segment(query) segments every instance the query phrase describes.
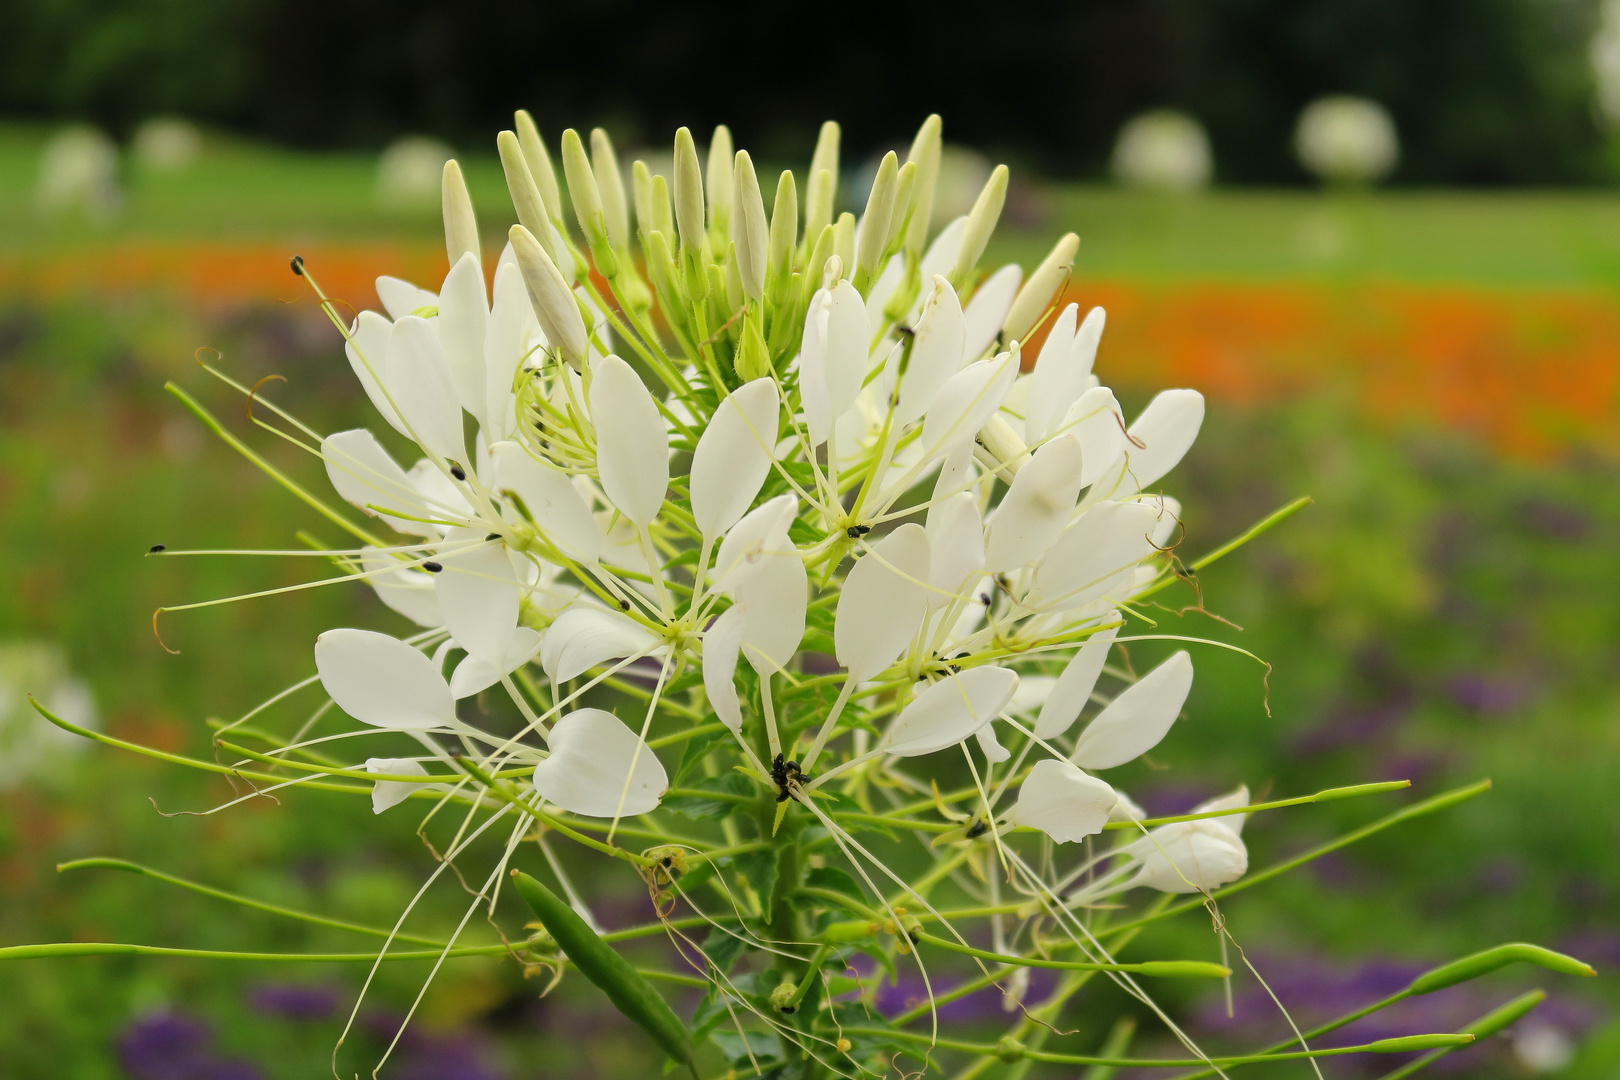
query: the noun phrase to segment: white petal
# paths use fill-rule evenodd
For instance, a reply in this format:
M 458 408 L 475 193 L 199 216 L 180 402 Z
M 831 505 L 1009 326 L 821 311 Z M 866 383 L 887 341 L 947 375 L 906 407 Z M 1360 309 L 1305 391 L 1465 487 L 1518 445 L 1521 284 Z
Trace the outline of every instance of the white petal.
M 740 732 L 742 723 L 739 700 L 734 680 L 744 629 L 745 610 L 739 605 L 734 605 L 713 622 L 703 636 L 702 671 L 705 690 L 711 706 L 721 721 L 733 732 Z
M 450 689 L 432 661 L 420 651 L 395 638 L 374 632 L 354 629 L 336 629 L 320 634 L 314 649 L 319 677 L 327 693 L 345 713 L 367 725 L 404 730 L 422 730 L 449 725 L 455 721 L 454 704 Z
M 374 814 L 379 814 L 409 797 L 414 791 L 434 786 L 400 781 L 379 780 L 374 783 L 372 802 Z M 420 761 L 409 759 L 367 758 L 364 771 L 373 774 L 396 775 L 429 775 Z
M 791 545 L 786 539 L 789 526 L 798 510 L 797 497 L 791 494 L 784 494 L 770 500 L 746 514 L 728 531 L 719 548 L 712 573 L 714 591 L 724 593 L 733 591 L 749 576 L 757 571 L 769 554 Z
M 950 222 L 936 237 L 923 256 L 920 265 L 920 280 L 927 282 L 938 276 L 948 275 L 955 265 L 968 220 L 964 214 Z
M 436 628 L 443 626 L 443 617 L 439 610 L 433 575 L 423 571 L 403 568 L 394 556 L 380 553 L 378 549 L 368 545 L 362 549 L 361 564 L 364 572 L 374 575 L 366 579 L 386 606 L 424 627 Z
M 890 258 L 883 271 L 873 283 L 864 302 L 867 324 L 867 335 L 869 340 L 877 336 L 888 323 L 884 309 L 903 277 L 905 258 L 898 253 Z
M 947 380 L 962 368 L 966 327 L 964 316 L 957 294 L 944 277 L 936 277 L 916 328 L 909 365 L 900 383 L 900 395 L 894 418 L 895 425 L 907 424 L 924 414 Z
M 1065 733 L 1073 724 L 1090 698 L 1118 631 L 1118 626 L 1095 632 L 1069 661 L 1053 686 L 1038 717 L 1034 730 L 1038 738 L 1050 740 Z M 1103 622 L 1116 622 L 1119 617 L 1117 612 L 1110 612 Z
M 1141 504 L 1103 501 L 1093 506 L 1062 534 L 1037 567 L 1035 577 L 1035 593 L 1040 605 L 1057 610 L 1069 610 L 1105 595 L 1131 577 L 1135 565 L 1155 553 L 1150 536 L 1158 520 L 1155 508 Z
M 941 679 L 916 696 L 899 715 L 885 737 L 883 749 L 892 755 L 908 757 L 932 753 L 965 740 L 990 723 L 1005 709 L 1017 687 L 1018 677 L 1012 670 L 996 667 L 979 667 Z
M 1087 390 L 1064 414 L 1060 429 L 1073 434 L 1082 447 L 1082 486 L 1090 486 L 1106 476 L 1111 476 L 1121 471 L 1122 455 L 1130 447 L 1123 424 L 1123 415 L 1110 388 L 1099 386 Z
M 466 464 L 467 457 L 459 401 L 435 327 L 424 319 L 408 316 L 397 321 L 389 344 L 385 381 L 402 418 L 412 436 L 423 449 L 450 461 Z
M 356 376 L 374 406 L 385 421 L 403 434 L 407 434 L 392 405 L 383 391 L 379 380 L 385 378 L 388 345 L 393 331 L 393 324 L 378 313 L 369 310 L 361 312 L 351 330 L 352 341 L 345 342 L 345 353 Z
M 532 784 L 542 797 L 565 810 L 584 816 L 607 818 L 638 815 L 655 809 L 668 785 L 668 775 L 652 750 L 640 742 L 639 736 L 612 714 L 596 709 L 582 709 L 563 716 L 552 729 L 548 739 L 551 755 L 535 767 Z
M 340 496 L 369 515 L 379 517 L 399 532 L 436 539 L 441 531 L 435 526 L 386 514 L 369 508 L 374 506 L 397 510 L 419 517 L 432 516 L 421 497 L 404 472 L 368 430 L 355 429 L 330 435 L 321 443 L 321 451 L 331 483 Z
M 962 363 L 978 360 L 996 340 L 1022 279 L 1021 268 L 1013 263 L 1002 267 L 981 284 L 970 300 L 964 312 L 966 328 Z
M 1058 843 L 1074 842 L 1101 832 L 1119 798 L 1109 785 L 1068 762 L 1048 758 L 1037 762 L 1020 788 L 1019 797 L 1011 816 L 1016 824 L 1041 830 Z
M 462 255 L 446 277 L 439 301 L 438 333 L 452 383 L 462 407 L 482 422 L 486 403 L 486 371 L 484 357 L 484 344 L 489 311 L 482 268 L 476 255 L 470 252 Z
M 1131 799 L 1124 792 L 1116 790 L 1118 801 L 1109 816 L 1110 822 L 1132 822 L 1145 820 L 1148 816 L 1145 810 Z
M 818 447 L 827 440 L 834 418 L 827 383 L 826 360 L 827 333 L 832 301 L 830 290 L 820 289 L 814 294 L 808 307 L 799 357 L 799 385 L 807 432 L 811 446 Z
M 664 421 L 650 392 L 635 371 L 624 360 L 610 354 L 595 364 L 590 392 L 590 410 L 597 430 L 597 464 L 602 487 L 609 500 L 634 523 L 644 527 L 658 516 L 669 481 L 669 445 Z
M 1106 322 L 1106 312 L 1100 307 L 1094 307 L 1088 313 L 1076 333 L 1070 361 L 1078 375 L 1079 384 L 1082 388 L 1086 387 L 1094 365 L 1096 354 Z
M 1247 870 L 1247 851 L 1240 837 L 1216 819 L 1175 823 L 1160 827 L 1133 843 L 1128 850 L 1142 860 L 1142 865 L 1130 884 L 1150 887 L 1165 892 L 1179 894 L 1211 889 L 1241 877 Z
M 930 551 L 927 534 L 921 525 L 909 522 L 874 544 L 871 551 L 856 561 L 849 571 L 837 605 L 834 634 L 837 660 L 848 669 L 851 682 L 867 681 L 895 661 L 913 638 L 926 611 Z
M 936 395 L 924 420 L 919 443 L 925 454 L 932 456 L 947 452 L 960 442 L 972 439 L 1001 405 L 1018 374 L 1018 357 L 1016 353 L 1003 353 L 994 358 L 970 364 L 949 379 Z
M 1250 794 L 1246 785 L 1241 785 L 1233 791 L 1200 804 L 1190 812 L 1194 814 L 1207 813 L 1244 807 L 1250 805 Z M 1236 835 L 1240 835 L 1248 814 L 1233 814 L 1231 815 L 1207 820 L 1216 821 L 1228 828 Z
M 1057 682 L 1057 677 L 1034 674 L 1023 674 L 1020 679 L 1019 687 L 1009 707 L 1009 711 L 1021 715 L 1026 715 L 1042 708 L 1050 696 Z
M 436 307 L 438 300 L 437 295 L 398 278 L 382 276 L 375 280 L 376 291 L 391 319 L 397 320 L 424 308 Z
M 1120 484 L 1119 494 L 1132 494 L 1153 484 L 1177 465 L 1195 441 L 1205 413 L 1204 399 L 1197 391 L 1188 389 L 1167 390 L 1157 395 L 1128 430 L 1136 444 L 1128 448 L 1126 473 Z
M 600 526 L 568 475 L 535 459 L 521 446 L 512 442 L 499 442 L 490 448 L 496 491 L 511 491 L 520 498 L 531 519 L 549 541 L 571 558 L 584 563 L 595 563 L 601 551 L 602 537 Z
M 758 378 L 739 388 L 722 401 L 697 444 L 690 469 L 690 494 L 692 513 L 702 534 L 712 540 L 731 528 L 747 511 L 769 473 L 778 430 L 779 397 L 772 378 Z
M 765 675 L 783 669 L 797 652 L 804 634 L 808 595 L 808 576 L 803 561 L 784 535 L 779 535 L 780 553 L 767 554 L 758 570 L 739 583 L 735 593 L 746 612 L 742 652 L 756 672 Z
M 621 613 L 591 606 L 581 606 L 567 610 L 554 621 L 544 634 L 540 654 L 541 666 L 554 683 L 565 682 L 607 661 L 651 653 L 657 646 L 655 639 L 641 626 Z
M 1191 688 L 1194 671 L 1187 651 L 1179 651 L 1118 696 L 1082 731 L 1070 760 L 1088 769 L 1107 769 L 1123 764 L 1150 750 L 1162 740 L 1178 716 Z
M 987 724 L 976 731 L 974 736 L 987 760 L 992 763 L 997 763 L 1007 760 L 1011 757 L 1011 752 L 1000 743 L 995 733 L 994 724 Z
M 480 693 L 534 657 L 541 645 L 541 634 L 528 627 L 516 627 L 508 638 L 504 658 L 498 663 L 470 653 L 457 666 L 450 679 L 450 685 L 453 697 L 458 700 Z
M 933 504 L 926 515 L 931 518 L 938 506 L 951 496 L 971 489 L 977 474 L 973 457 L 974 445 L 971 440 L 958 443 L 943 457 L 932 495 Z
M 860 391 L 868 368 L 868 336 L 863 299 L 848 279 L 837 282 L 832 291 L 826 328 L 825 361 L 825 375 L 831 417 L 834 422 L 851 407 Z
M 1085 389 L 1086 376 L 1082 373 L 1076 380 L 1074 367 L 1071 361 L 1077 320 L 1077 305 L 1069 304 L 1054 320 L 1032 371 L 1024 413 L 1025 421 L 1024 439 L 1028 445 L 1036 445 L 1047 436 L 1068 408 Z
M 930 557 L 928 606 L 931 610 L 950 604 L 952 598 L 970 592 L 982 577 L 985 567 L 983 529 L 977 499 L 972 492 L 961 492 L 930 508 L 926 528 L 929 541 Z
M 521 589 L 506 548 L 498 543 L 488 543 L 470 550 L 441 555 L 438 560 L 444 569 L 435 576 L 435 590 L 446 627 L 461 648 L 497 665 L 505 653 L 508 640 L 517 626 Z M 455 528 L 446 539 L 454 541 L 478 540 L 477 533 Z
M 486 375 L 484 415 L 486 437 L 494 443 L 511 436 L 516 426 L 514 384 L 517 370 L 533 348 L 543 347 L 544 341 L 521 275 L 515 263 L 501 263 L 496 272 L 493 305 L 484 338 L 484 360 Z
M 1046 442 L 1018 472 L 986 530 L 984 569 L 995 574 L 1022 567 L 1038 559 L 1055 543 L 1072 517 L 1081 484 L 1081 446 L 1075 438 L 1064 436 Z

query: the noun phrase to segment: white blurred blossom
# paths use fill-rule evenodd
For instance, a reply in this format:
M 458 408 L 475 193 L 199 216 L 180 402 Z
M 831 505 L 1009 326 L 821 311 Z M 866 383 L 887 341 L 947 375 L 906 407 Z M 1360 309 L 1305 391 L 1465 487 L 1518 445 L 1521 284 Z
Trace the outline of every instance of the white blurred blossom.
M 1194 190 L 1208 185 L 1213 171 L 1213 157 L 1206 130 L 1195 118 L 1175 110 L 1156 110 L 1135 116 L 1121 128 L 1112 157 L 1111 168 L 1116 179 L 1127 186 L 1172 191 Z
M 441 175 L 444 165 L 453 155 L 451 148 L 439 140 L 430 137 L 413 135 L 400 137 L 387 146 L 378 158 L 376 186 L 377 197 L 384 206 L 395 208 L 423 208 L 435 206 L 440 202 Z
M 1370 99 L 1342 95 L 1319 98 L 1307 105 L 1300 115 L 1295 132 L 1295 149 L 1301 165 L 1324 181 L 1348 183 L 1369 183 L 1381 180 L 1395 168 L 1399 155 L 1399 143 L 1393 119 L 1382 105 Z
M 118 180 L 118 150 L 112 140 L 98 128 L 82 125 L 63 129 L 50 138 L 42 153 L 35 193 L 36 206 L 46 214 L 78 213 L 92 221 L 103 222 L 114 216 L 122 205 L 122 197 Z
M 62 719 L 81 727 L 94 728 L 97 724 L 97 709 L 89 685 L 72 673 L 64 650 L 54 643 L 22 640 L 0 644 L 0 791 L 30 779 L 46 776 L 60 759 L 75 754 L 86 745 L 80 738 L 48 722 L 28 703 L 29 694 Z
M 170 116 L 150 118 L 137 128 L 131 142 L 131 156 L 138 165 L 152 172 L 181 172 L 193 165 L 202 151 L 202 135 L 195 124 L 183 118 Z

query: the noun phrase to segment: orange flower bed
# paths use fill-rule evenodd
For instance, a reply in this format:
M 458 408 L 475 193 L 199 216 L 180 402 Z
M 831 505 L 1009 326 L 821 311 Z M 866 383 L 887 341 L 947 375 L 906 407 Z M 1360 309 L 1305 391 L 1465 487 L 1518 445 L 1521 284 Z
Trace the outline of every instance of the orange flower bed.
M 1430 422 L 1473 433 L 1512 456 L 1542 460 L 1574 447 L 1620 453 L 1620 300 L 1600 290 L 1527 290 L 1367 281 L 1343 284 L 1078 279 L 1063 299 L 1107 308 L 1109 321 L 1097 367 L 1106 380 L 1123 387 L 1194 386 L 1219 401 L 1268 404 L 1326 386 L 1348 388 L 1369 416 L 1389 423 Z M 167 291 L 186 302 L 206 304 L 295 300 L 308 295 L 287 267 L 290 255 L 300 254 L 328 294 L 358 308 L 376 306 L 374 277 L 385 273 L 424 283 L 442 279 L 447 261 L 438 245 L 403 243 L 316 244 L 294 247 L 272 244 L 133 243 L 36 257 L 0 256 L 0 291 L 51 296 L 82 292 Z

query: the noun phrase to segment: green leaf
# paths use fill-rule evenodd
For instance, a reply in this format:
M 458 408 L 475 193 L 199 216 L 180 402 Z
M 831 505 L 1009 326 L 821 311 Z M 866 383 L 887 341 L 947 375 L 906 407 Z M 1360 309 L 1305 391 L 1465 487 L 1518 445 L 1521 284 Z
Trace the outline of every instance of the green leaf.
M 804 884 L 808 887 L 835 892 L 850 898 L 857 905 L 848 909 L 857 914 L 862 913 L 867 907 L 864 895 L 858 883 L 845 871 L 832 867 L 818 867 L 810 870 L 805 876 Z M 823 906 L 829 901 L 823 897 L 804 897 L 795 905 L 804 907 Z
M 767 850 L 750 852 L 737 856 L 732 862 L 758 896 L 763 918 L 768 921 L 772 916 L 772 899 L 778 871 L 778 852 L 772 848 Z
M 681 761 L 677 768 L 672 782 L 674 786 L 697 786 L 684 783 L 687 776 L 707 755 L 710 748 L 718 742 L 729 737 L 729 731 L 716 731 L 688 739 Z

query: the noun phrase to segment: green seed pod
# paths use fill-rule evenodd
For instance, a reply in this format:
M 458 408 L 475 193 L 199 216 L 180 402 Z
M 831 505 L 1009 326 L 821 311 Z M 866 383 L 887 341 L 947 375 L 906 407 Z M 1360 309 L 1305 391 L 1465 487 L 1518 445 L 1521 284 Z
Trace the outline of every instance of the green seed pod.
M 1402 1053 L 1460 1046 L 1474 1041 L 1475 1035 L 1460 1034 L 1431 1034 L 1392 1038 L 1374 1041 L 1366 1044 L 1364 1050 L 1369 1053 Z
M 1172 978 L 1225 978 L 1231 975 L 1231 969 L 1217 963 L 1193 961 L 1145 961 L 1131 966 L 1131 970 L 1146 976 Z
M 604 941 L 563 901 L 537 880 L 514 869 L 512 875 L 516 889 L 574 966 L 607 995 L 618 1010 L 646 1031 L 670 1057 L 697 1076 L 690 1034 L 668 1004 L 622 956 Z
M 1535 1008 L 1546 998 L 1546 993 L 1537 988 L 1513 999 L 1467 1026 L 1464 1033 L 1473 1035 L 1477 1038 L 1484 1038 L 1494 1034 L 1516 1022 Z
M 1592 967 L 1572 957 L 1527 943 L 1509 943 L 1462 958 L 1418 976 L 1409 986 L 1408 994 L 1423 995 L 1482 976 L 1514 962 L 1533 963 L 1561 973 L 1590 976 L 1597 974 Z

